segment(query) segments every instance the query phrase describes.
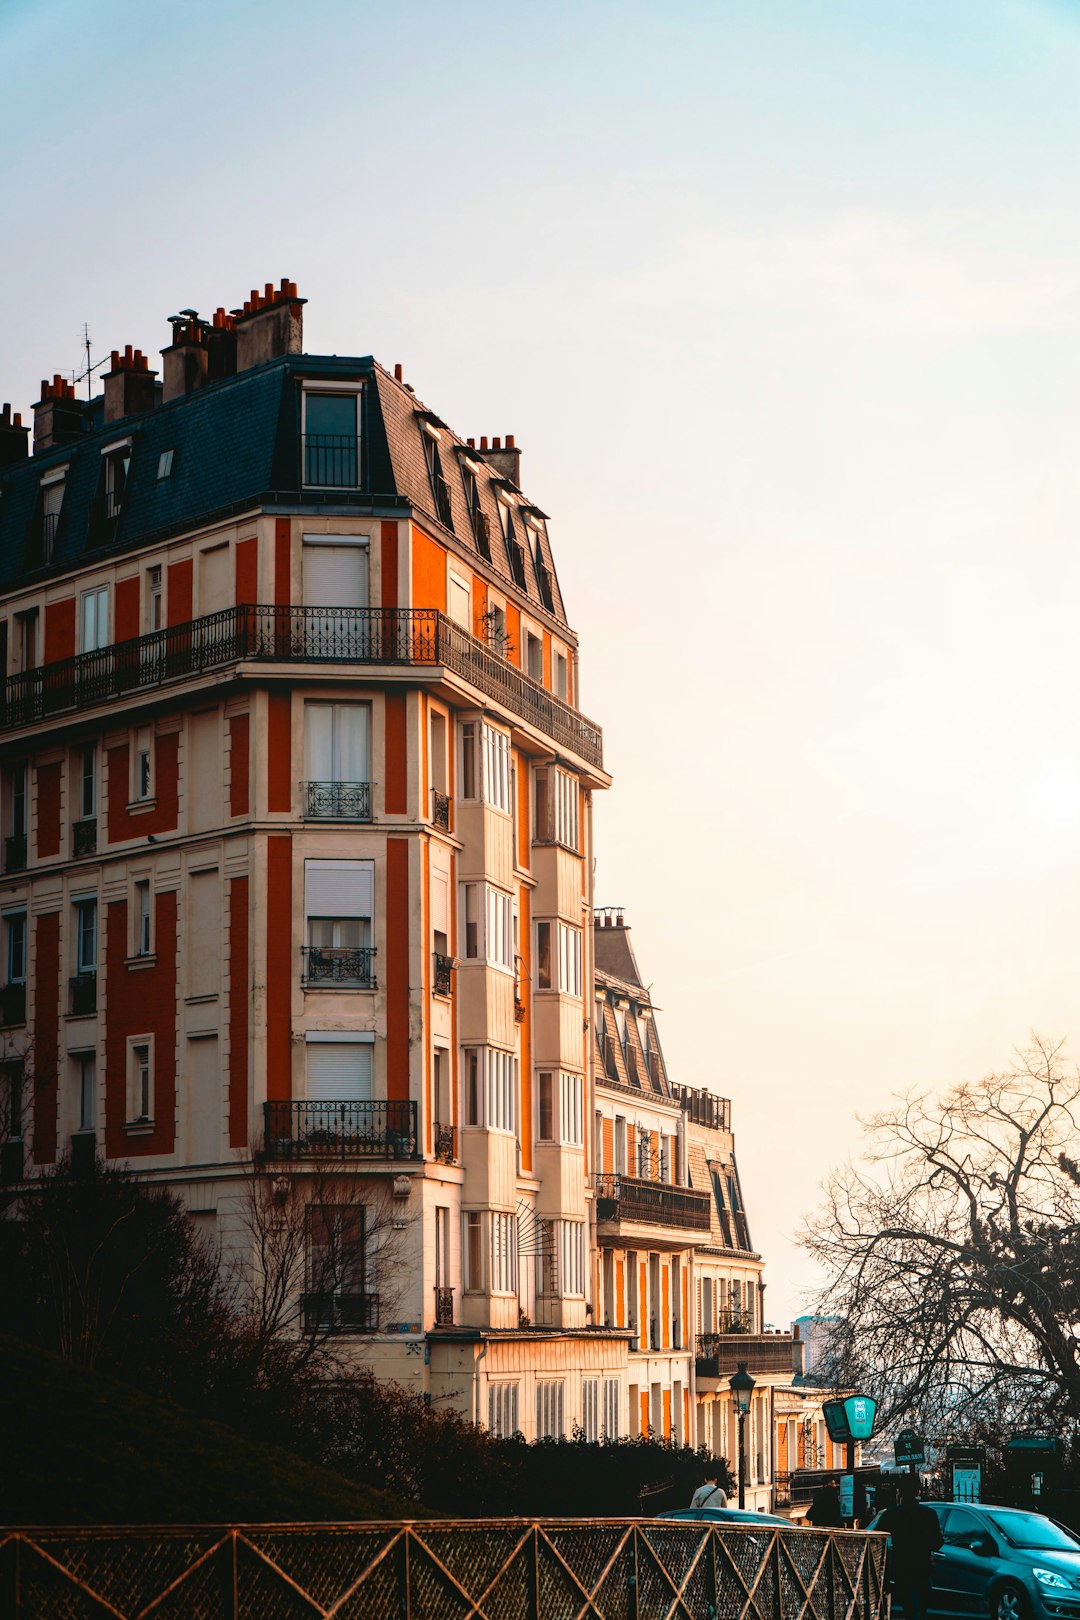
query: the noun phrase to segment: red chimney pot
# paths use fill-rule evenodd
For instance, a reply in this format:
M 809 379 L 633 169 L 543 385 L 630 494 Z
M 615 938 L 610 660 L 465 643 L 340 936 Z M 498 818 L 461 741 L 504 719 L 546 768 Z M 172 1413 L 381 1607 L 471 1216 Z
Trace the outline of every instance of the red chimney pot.
M 481 436 L 480 441 L 480 450 L 485 452 L 488 448 L 488 440 L 487 436 Z
M 515 435 L 507 435 L 505 441 L 506 448 L 511 449 L 515 449 Z

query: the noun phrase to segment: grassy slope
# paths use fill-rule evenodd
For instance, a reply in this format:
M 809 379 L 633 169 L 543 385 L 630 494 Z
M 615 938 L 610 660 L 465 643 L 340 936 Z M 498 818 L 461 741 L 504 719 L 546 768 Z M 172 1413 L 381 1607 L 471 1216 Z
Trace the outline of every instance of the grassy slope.
M 116 1381 L 79 1369 L 19 1341 L 0 1336 L 0 1503 L 0 1524 L 72 1524 L 281 1522 L 346 1521 L 427 1516 L 422 1509 L 303 1461 L 277 1446 L 247 1441 L 222 1425 L 199 1418 L 183 1408 L 145 1396 Z

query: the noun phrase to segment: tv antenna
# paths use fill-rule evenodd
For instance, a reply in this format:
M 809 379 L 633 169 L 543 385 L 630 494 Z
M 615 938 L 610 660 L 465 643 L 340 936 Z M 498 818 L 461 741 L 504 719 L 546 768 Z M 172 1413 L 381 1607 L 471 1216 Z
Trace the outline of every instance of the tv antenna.
M 92 388 L 94 374 L 110 363 L 107 359 L 96 363 L 92 362 L 91 353 L 91 337 L 88 323 L 84 323 L 81 336 L 85 354 L 86 368 L 78 375 L 73 374 L 72 379 L 73 385 L 85 379 L 87 383 L 87 391 L 88 402 L 92 397 Z

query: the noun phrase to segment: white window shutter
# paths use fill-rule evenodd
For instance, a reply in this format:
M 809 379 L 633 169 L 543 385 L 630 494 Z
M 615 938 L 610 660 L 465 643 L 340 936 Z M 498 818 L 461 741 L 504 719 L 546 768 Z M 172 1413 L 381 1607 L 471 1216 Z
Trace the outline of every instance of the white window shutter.
M 303 547 L 303 597 L 305 606 L 364 608 L 368 606 L 368 554 L 366 545 L 309 544 Z
M 307 1102 L 364 1102 L 373 1100 L 373 1059 L 374 1047 L 372 1043 L 309 1042 L 306 1049 L 307 1061 Z
M 374 861 L 330 861 L 310 860 L 305 862 L 306 912 L 307 917 L 371 918 L 373 914 Z

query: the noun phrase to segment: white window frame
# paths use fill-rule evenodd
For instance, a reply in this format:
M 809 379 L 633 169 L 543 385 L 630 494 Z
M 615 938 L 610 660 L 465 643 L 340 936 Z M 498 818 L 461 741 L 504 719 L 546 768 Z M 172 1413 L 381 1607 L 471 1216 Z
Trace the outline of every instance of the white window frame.
M 509 1438 L 519 1431 L 519 1405 L 520 1385 L 518 1380 L 492 1380 L 488 1387 L 488 1427 L 491 1434 L 498 1438 Z
M 141 728 L 136 731 L 133 754 L 131 803 L 143 803 L 152 801 L 154 797 L 154 738 L 150 728 Z
M 147 1033 L 129 1037 L 127 1041 L 127 1075 L 128 1081 L 127 1110 L 127 1123 L 143 1125 L 153 1123 L 155 1117 L 154 1074 L 154 1035 Z
M 109 586 L 105 584 L 80 592 L 79 628 L 80 640 L 80 651 L 84 653 L 101 650 L 111 645 L 110 638 Z
M 548 1438 L 559 1440 L 565 1438 L 565 1379 L 537 1379 L 535 1387 L 536 1395 L 536 1440 Z
M 100 948 L 99 931 L 99 904 L 96 894 L 72 898 L 75 915 L 75 945 L 74 958 L 76 976 L 96 975 L 98 971 L 98 957 Z M 93 956 L 91 961 L 83 951 L 86 940 L 91 931 L 93 942 Z M 85 920 L 88 916 L 93 918 L 92 931 L 87 926 Z
M 152 954 L 152 886 L 149 877 L 135 878 L 133 885 L 134 956 L 147 956 Z
M 516 1135 L 518 1119 L 519 1062 L 516 1052 L 489 1046 L 468 1045 L 462 1048 L 462 1116 L 465 1126 Z
M 3 914 L 5 929 L 5 973 L 7 984 L 26 984 L 28 976 L 28 914 L 24 907 Z
M 512 895 L 480 880 L 469 880 L 459 884 L 459 919 L 463 961 L 482 963 L 497 971 L 512 974 L 514 970 L 514 955 L 516 904 Z
M 490 1238 L 489 1258 L 490 1274 L 490 1293 L 495 1294 L 516 1294 L 518 1287 L 519 1252 L 519 1238 L 517 1218 L 513 1213 L 491 1211 L 488 1218 Z

